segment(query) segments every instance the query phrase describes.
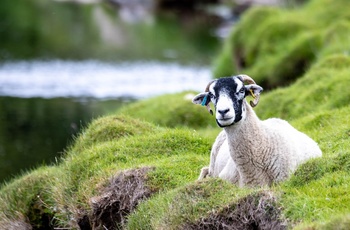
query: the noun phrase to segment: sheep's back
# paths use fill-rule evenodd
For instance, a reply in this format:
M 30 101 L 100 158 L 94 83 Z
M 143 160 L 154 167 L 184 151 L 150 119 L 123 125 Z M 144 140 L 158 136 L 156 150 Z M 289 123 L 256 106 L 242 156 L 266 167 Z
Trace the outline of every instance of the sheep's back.
M 275 118 L 271 118 L 263 121 L 265 128 L 270 134 L 274 136 L 274 140 L 276 140 L 275 145 L 279 152 L 284 155 L 288 162 L 290 171 L 295 171 L 296 167 L 307 160 L 311 158 L 318 157 L 322 155 L 322 153 L 316 142 L 309 137 L 305 134 L 299 131 L 292 126 L 286 121 L 281 119 Z

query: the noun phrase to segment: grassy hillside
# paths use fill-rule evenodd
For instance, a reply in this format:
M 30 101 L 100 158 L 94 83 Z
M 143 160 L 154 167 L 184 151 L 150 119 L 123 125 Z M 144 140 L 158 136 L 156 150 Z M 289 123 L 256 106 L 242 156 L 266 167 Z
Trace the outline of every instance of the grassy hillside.
M 110 116 L 95 120 L 76 140 L 75 144 L 68 150 L 63 160 L 54 166 L 37 169 L 2 186 L 0 198 L 0 229 L 7 229 L 14 223 L 30 224 L 36 228 L 45 227 L 51 225 L 69 228 L 89 225 L 86 220 L 91 219 L 91 227 L 103 224 L 110 227 L 117 226 L 113 223 L 104 223 L 102 217 L 94 222 L 95 212 L 100 212 L 102 216 L 111 211 L 115 212 L 119 219 L 117 221 L 134 209 L 139 200 L 148 197 L 152 194 L 183 186 L 195 180 L 202 165 L 206 164 L 206 160 L 210 147 L 210 142 L 192 131 L 185 129 L 174 129 L 162 128 L 143 122 L 123 116 Z M 124 193 L 118 195 L 111 192 L 124 187 Z M 132 194 L 134 188 L 135 198 L 126 197 Z M 124 199 L 129 200 L 125 203 L 118 205 Z M 135 169 L 126 173 L 127 169 Z M 114 197 L 110 201 L 107 197 Z
M 235 26 L 226 42 L 222 52 L 215 61 L 214 72 L 215 77 L 220 77 L 243 72 L 252 76 L 266 88 L 273 88 L 278 86 L 290 84 L 297 78 L 301 77 L 311 66 L 320 60 L 332 54 L 343 54 L 348 55 L 350 44 L 348 37 L 350 12 L 347 8 L 348 0 L 342 0 L 335 1 L 327 0 L 321 0 L 317 1 L 313 0 L 308 2 L 304 7 L 292 10 L 288 9 L 283 10 L 276 8 L 255 8 L 246 13 L 238 24 Z
M 323 152 L 322 158 L 312 160 L 300 166 L 289 180 L 271 187 L 255 188 L 239 188 L 227 182 L 217 179 L 196 180 L 201 168 L 208 164 L 211 145 L 220 129 L 215 126 L 214 119 L 203 107 L 190 104 L 188 92 L 163 96 L 137 102 L 120 110 L 117 114 L 96 119 L 77 137 L 74 144 L 67 149 L 64 157 L 52 166 L 46 166 L 30 171 L 0 187 L 0 229 L 43 229 L 51 227 L 62 228 L 101 229 L 215 229 L 229 224 L 240 228 L 283 229 L 289 228 L 302 229 L 348 229 L 350 224 L 350 129 L 349 125 L 350 99 L 348 84 L 350 77 L 349 40 L 350 30 L 350 18 L 346 9 L 346 1 L 313 0 L 302 8 L 291 10 L 260 8 L 250 10 L 234 30 L 218 60 L 215 70 L 227 74 L 244 71 L 266 86 L 284 86 L 261 95 L 260 103 L 255 110 L 262 119 L 269 117 L 282 117 L 318 142 Z M 231 62 L 240 62 L 241 70 L 232 68 Z M 299 65 L 300 60 L 307 64 Z M 254 27 L 248 25 L 254 22 Z

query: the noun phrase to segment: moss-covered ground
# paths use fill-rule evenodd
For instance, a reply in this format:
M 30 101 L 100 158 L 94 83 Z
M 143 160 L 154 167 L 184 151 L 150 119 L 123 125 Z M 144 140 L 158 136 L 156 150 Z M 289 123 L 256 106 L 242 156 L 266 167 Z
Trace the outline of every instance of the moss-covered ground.
M 347 8 L 348 1 L 312 0 L 303 7 L 291 10 L 268 8 L 252 8 L 234 28 L 215 64 L 216 76 L 227 75 L 242 71 L 251 75 L 258 83 L 268 87 L 279 87 L 261 94 L 260 104 L 254 109 L 260 118 L 279 117 L 285 119 L 318 142 L 323 152 L 323 157 L 306 162 L 286 181 L 268 188 L 241 188 L 219 179 L 196 180 L 201 168 L 209 163 L 209 154 L 211 146 L 220 129 L 215 125 L 214 118 L 202 107 L 191 104 L 190 100 L 192 92 L 166 95 L 137 102 L 119 110 L 116 114 L 96 119 L 76 138 L 74 144 L 66 149 L 65 156 L 54 165 L 34 169 L 2 185 L 0 189 L 0 229 L 36 229 L 59 228 L 103 229 L 108 225 L 109 229 L 117 228 L 132 229 L 229 229 L 230 223 L 243 228 L 278 229 L 292 228 L 299 229 L 349 229 L 350 223 L 350 92 L 349 88 L 350 76 L 350 12 Z M 106 219 L 112 219 L 115 223 L 109 223 Z M 118 190 L 128 192 L 116 194 Z M 96 220 L 96 216 L 100 217 L 104 221 Z

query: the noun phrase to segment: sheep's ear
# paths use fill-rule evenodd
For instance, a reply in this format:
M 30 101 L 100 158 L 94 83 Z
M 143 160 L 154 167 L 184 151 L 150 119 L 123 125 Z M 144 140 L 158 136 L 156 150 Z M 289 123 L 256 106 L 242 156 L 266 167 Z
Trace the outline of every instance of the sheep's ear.
M 260 94 L 263 90 L 263 88 L 258 85 L 255 84 L 245 85 L 246 91 L 246 96 L 250 95 L 251 96 L 255 99 L 252 101 L 250 101 L 250 104 L 253 108 L 254 107 L 258 104 L 260 98 Z
M 213 112 L 209 105 L 210 103 L 209 93 L 207 92 L 203 93 L 201 93 L 195 96 L 192 100 L 193 103 L 196 104 L 201 104 L 202 106 L 206 106 L 207 109 L 210 114 L 213 115 Z
M 260 94 L 263 90 L 264 89 L 260 86 L 255 84 L 250 84 L 245 86 L 246 90 L 246 96 L 250 95 L 251 96 L 254 98 L 259 95 L 260 95 Z
M 207 103 L 208 98 L 209 100 L 208 95 L 208 93 L 206 92 L 204 93 L 200 93 L 193 98 L 192 101 L 195 104 L 199 104 L 203 105 L 202 104 L 206 105 Z

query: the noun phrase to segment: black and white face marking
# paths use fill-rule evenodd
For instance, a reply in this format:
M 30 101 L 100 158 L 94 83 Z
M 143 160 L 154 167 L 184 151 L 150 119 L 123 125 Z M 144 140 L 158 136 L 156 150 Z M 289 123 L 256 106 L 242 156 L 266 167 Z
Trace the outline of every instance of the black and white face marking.
M 209 82 L 204 92 L 200 93 L 193 98 L 192 101 L 195 104 L 199 104 L 206 107 L 208 111 L 213 115 L 212 111 L 210 107 L 210 101 L 214 104 L 216 112 L 215 114 L 217 123 L 220 127 L 224 127 L 232 125 L 239 122 L 246 117 L 246 107 L 247 105 L 244 101 L 246 96 L 250 95 L 255 99 L 250 102 L 250 106 L 254 107 L 258 104 L 261 91 L 262 93 L 263 88 L 255 83 L 255 81 L 250 77 L 246 75 L 239 75 L 237 76 L 222 78 Z M 244 85 L 244 82 L 249 83 L 248 85 Z
M 246 89 L 242 81 L 237 77 L 229 77 L 225 78 L 221 78 L 215 81 L 210 85 L 209 90 L 209 95 L 212 102 L 215 106 L 216 113 L 215 114 L 217 123 L 220 127 L 224 127 L 232 125 L 240 121 L 245 115 L 246 110 L 243 101 L 246 95 Z

